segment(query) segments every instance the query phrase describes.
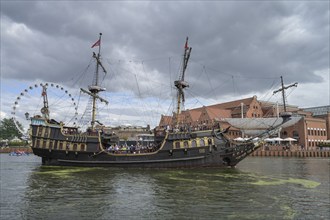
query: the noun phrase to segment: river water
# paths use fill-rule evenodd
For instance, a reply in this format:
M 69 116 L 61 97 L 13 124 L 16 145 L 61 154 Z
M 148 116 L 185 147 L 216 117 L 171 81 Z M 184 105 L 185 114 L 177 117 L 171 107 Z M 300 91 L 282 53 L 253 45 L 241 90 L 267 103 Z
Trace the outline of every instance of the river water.
M 236 168 L 220 169 L 216 168 L 192 169 L 139 169 L 58 167 L 42 166 L 40 158 L 32 155 L 18 157 L 1 154 L 1 211 L 0 219 L 81 219 L 229 219 L 330 219 L 330 194 L 329 189 L 330 161 L 326 158 L 296 158 L 250 157 L 241 162 Z

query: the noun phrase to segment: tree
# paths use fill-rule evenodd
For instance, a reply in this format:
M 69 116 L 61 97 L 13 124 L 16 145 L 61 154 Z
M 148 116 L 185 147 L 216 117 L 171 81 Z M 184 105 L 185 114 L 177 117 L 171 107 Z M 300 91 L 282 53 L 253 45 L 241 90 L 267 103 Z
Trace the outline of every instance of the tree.
M 5 118 L 1 120 L 0 125 L 0 139 L 13 139 L 15 136 L 21 139 L 22 135 L 17 128 L 13 119 L 12 118 L 8 119 L 9 118 Z M 22 128 L 22 126 L 18 121 L 17 123 L 20 128 Z

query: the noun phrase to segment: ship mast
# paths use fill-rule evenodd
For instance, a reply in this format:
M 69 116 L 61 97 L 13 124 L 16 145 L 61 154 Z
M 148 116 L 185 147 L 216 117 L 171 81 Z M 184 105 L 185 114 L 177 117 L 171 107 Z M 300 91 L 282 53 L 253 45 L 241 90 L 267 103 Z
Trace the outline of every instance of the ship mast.
M 91 47 L 98 46 L 99 48 L 97 56 L 93 51 L 93 58 L 97 59 L 96 60 L 96 67 L 94 79 L 94 84 L 90 86 L 88 86 L 88 91 L 82 88 L 81 87 L 81 91 L 91 96 L 92 98 L 92 112 L 91 129 L 94 130 L 95 128 L 95 122 L 97 122 L 96 117 L 96 109 L 97 111 L 96 103 L 97 99 L 104 103 L 108 104 L 108 101 L 98 96 L 98 93 L 101 91 L 105 91 L 105 88 L 101 88 L 98 83 L 99 73 L 100 66 L 105 74 L 106 72 L 106 71 L 102 64 L 100 60 L 101 43 L 101 39 L 102 33 L 99 34 L 99 40 Z
M 281 88 L 273 92 L 273 94 L 276 94 L 278 92 L 282 92 L 282 96 L 284 108 L 284 112 L 288 111 L 287 110 L 286 105 L 285 94 L 285 90 L 291 87 L 297 87 L 298 83 L 297 82 L 287 86 L 284 86 L 283 79 L 282 75 L 280 78 L 281 78 Z
M 45 85 L 41 85 L 42 87 L 42 92 L 43 102 L 44 106 L 42 107 L 41 112 L 42 113 L 44 118 L 48 120 L 49 118 L 49 113 L 50 115 L 48 103 L 47 88 L 47 84 Z
M 185 101 L 184 91 L 183 89 L 190 86 L 189 85 L 188 82 L 184 81 L 184 79 L 185 73 L 192 48 L 190 47 L 188 47 L 188 38 L 187 36 L 186 41 L 184 48 L 184 52 L 183 61 L 182 70 L 179 77 L 179 80 L 174 81 L 174 84 L 177 89 L 177 100 L 176 119 L 176 125 L 180 124 L 179 123 L 179 115 L 181 112 L 181 103 L 182 105 Z

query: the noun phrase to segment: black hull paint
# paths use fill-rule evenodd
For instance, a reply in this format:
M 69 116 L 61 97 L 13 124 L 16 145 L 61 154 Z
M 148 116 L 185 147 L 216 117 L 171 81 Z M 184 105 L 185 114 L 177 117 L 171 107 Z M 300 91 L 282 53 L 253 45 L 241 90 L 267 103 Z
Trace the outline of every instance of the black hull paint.
M 65 129 L 61 126 L 45 123 L 31 126 L 32 148 L 34 154 L 42 158 L 42 163 L 46 165 L 73 166 L 104 167 L 112 167 L 155 168 L 195 167 L 232 167 L 259 147 L 252 143 L 236 144 L 231 143 L 222 135 L 217 135 L 213 130 L 184 133 L 166 133 L 161 136 L 156 137 L 155 147 L 146 151 L 141 152 L 117 151 L 106 151 L 107 146 L 102 139 L 101 132 L 90 134 L 82 134 L 71 130 Z
M 218 152 L 203 156 L 194 156 L 178 158 L 156 159 L 151 158 L 145 159 L 142 155 L 140 160 L 136 159 L 132 160 L 128 159 L 129 157 L 122 156 L 120 160 L 115 156 L 109 157 L 105 155 L 95 156 L 86 154 L 76 154 L 73 152 L 69 152 L 65 154 L 53 151 L 50 152 L 46 150 L 40 149 L 34 149 L 33 153 L 41 157 L 42 157 L 42 163 L 45 165 L 70 166 L 95 167 L 120 167 L 129 168 L 127 167 L 136 168 L 164 168 L 197 167 L 227 167 L 236 165 L 233 160 L 229 165 L 224 158 L 230 159 L 232 155 L 222 155 Z

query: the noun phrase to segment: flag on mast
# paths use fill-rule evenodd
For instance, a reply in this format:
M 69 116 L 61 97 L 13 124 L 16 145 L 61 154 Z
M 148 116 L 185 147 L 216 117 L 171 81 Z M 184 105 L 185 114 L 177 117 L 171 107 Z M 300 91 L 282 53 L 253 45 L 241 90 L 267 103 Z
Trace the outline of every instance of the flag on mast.
M 188 36 L 186 39 L 185 47 L 183 48 L 188 49 Z
M 98 46 L 100 46 L 100 39 L 94 43 L 91 48 Z

